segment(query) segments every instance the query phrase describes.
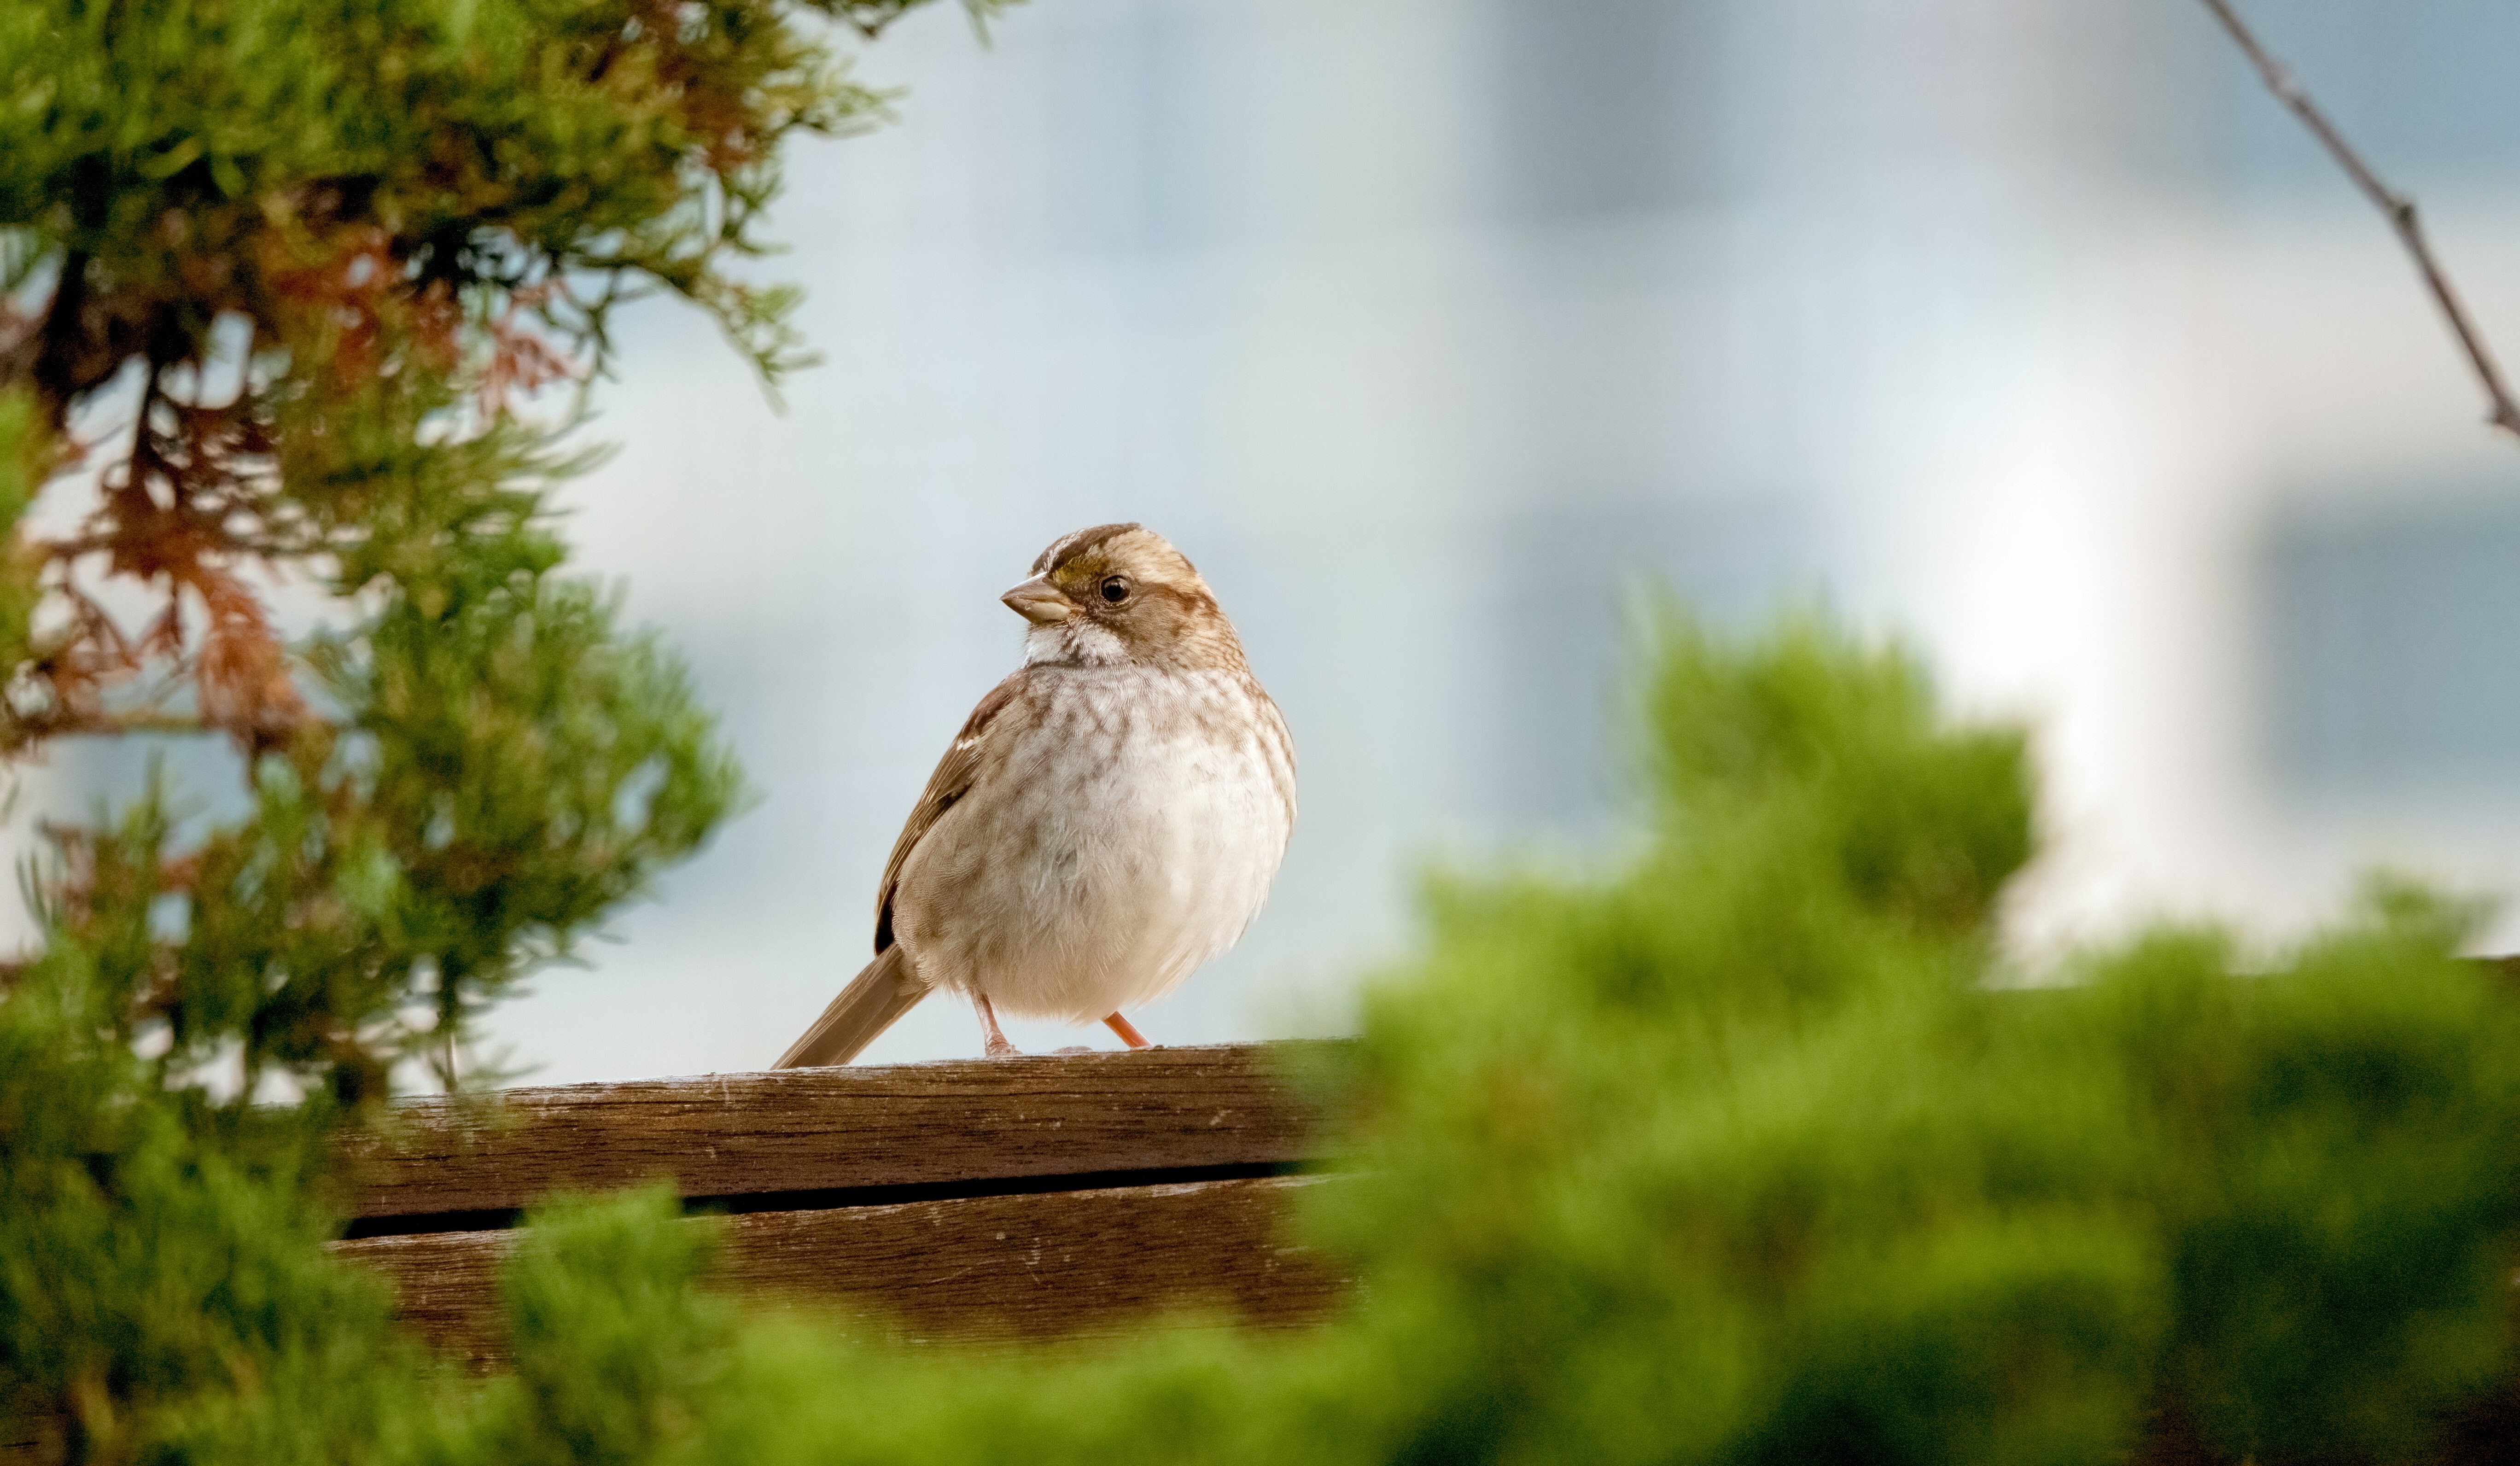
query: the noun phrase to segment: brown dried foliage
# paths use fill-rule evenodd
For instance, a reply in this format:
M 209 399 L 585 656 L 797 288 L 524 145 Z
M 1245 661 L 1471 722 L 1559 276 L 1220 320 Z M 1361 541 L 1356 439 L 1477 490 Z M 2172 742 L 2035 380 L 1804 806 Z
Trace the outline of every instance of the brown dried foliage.
M 317 720 L 296 685 L 290 657 L 255 582 L 278 582 L 286 561 L 323 548 L 277 480 L 268 408 L 248 380 L 226 405 L 184 399 L 169 384 L 182 367 L 202 376 L 196 343 L 159 326 L 173 304 L 134 291 L 132 299 L 101 298 L 65 281 L 47 316 L 20 334 L 87 344 L 25 354 L 61 428 L 71 400 L 102 383 L 101 364 L 126 337 L 165 347 L 141 351 L 144 376 L 127 450 L 99 476 L 99 504 L 72 535 L 23 538 L 21 550 L 41 564 L 50 622 L 11 690 L 0 731 L 0 756 L 19 755 L 52 736 L 192 728 L 223 733 L 248 756 L 278 750 Z M 454 290 L 442 279 L 416 284 L 393 237 L 380 226 L 340 227 L 328 250 L 303 259 L 277 231 L 261 243 L 261 305 L 241 371 L 277 339 L 326 366 L 314 389 L 348 395 L 378 377 L 410 367 L 449 374 L 463 366 L 469 334 Z M 485 420 L 510 411 L 519 398 L 577 374 L 574 362 L 534 329 L 531 314 L 559 289 L 547 284 L 517 290 L 485 331 L 473 400 Z M 154 599 L 135 632 L 108 607 L 105 584 L 115 580 L 146 587 Z M 65 470 L 94 450 L 79 443 Z M 186 257 L 176 273 L 202 273 Z

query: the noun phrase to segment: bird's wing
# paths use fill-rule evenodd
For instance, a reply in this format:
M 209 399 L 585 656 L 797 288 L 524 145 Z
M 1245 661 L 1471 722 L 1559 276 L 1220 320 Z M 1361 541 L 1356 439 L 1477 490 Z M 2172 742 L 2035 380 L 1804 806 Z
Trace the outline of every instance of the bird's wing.
M 931 775 L 892 849 L 879 886 L 874 947 L 878 956 L 893 945 L 892 907 L 901 873 L 912 850 L 945 812 L 971 788 L 980 771 L 989 731 L 997 716 L 1017 698 L 1026 682 L 1029 668 L 1012 674 L 981 699 Z

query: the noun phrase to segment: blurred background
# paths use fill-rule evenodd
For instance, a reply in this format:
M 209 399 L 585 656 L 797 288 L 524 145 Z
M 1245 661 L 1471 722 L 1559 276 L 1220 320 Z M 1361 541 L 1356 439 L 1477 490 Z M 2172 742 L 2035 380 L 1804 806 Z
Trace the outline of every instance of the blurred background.
M 2520 446 L 2489 436 L 2465 368 L 2384 225 L 2258 86 L 2198 4 L 2021 0 L 1038 0 L 977 37 L 957 9 L 933 6 L 864 50 L 862 78 L 905 89 L 892 129 L 801 149 L 774 230 L 795 248 L 763 271 L 810 288 L 802 324 L 830 362 L 789 382 L 783 414 L 695 313 L 655 304 L 632 313 L 598 433 L 621 450 L 573 491 L 575 544 L 689 655 L 761 791 L 760 804 L 587 956 L 493 1016 L 494 1034 L 542 1083 L 763 1066 L 867 957 L 876 877 L 908 806 L 968 709 L 1018 660 L 1019 622 L 994 599 L 1058 532 L 1132 518 L 1170 535 L 1207 573 L 1299 737 L 1304 813 L 1274 901 L 1242 945 L 1139 1023 L 1160 1042 L 1337 1031 L 1360 974 L 1408 937 L 1415 873 L 1431 861 L 1581 860 L 1614 848 L 1631 761 L 1619 702 L 1632 597 L 1658 579 L 1732 624 L 1803 599 L 1921 644 L 1967 709 L 2033 722 L 2048 774 L 2050 850 L 2012 913 L 2024 962 L 2152 914 L 2219 913 L 2276 937 L 2334 907 L 2360 869 L 2383 862 L 2493 893 L 2520 888 Z M 2387 175 L 2415 192 L 2488 332 L 2520 353 L 2520 9 L 2495 0 L 2268 0 L 2254 18 Z M 930 1002 L 868 1054 L 875 1061 L 975 1055 L 968 1010 Z M 1017 1024 L 1019 1045 L 1110 1044 L 1108 1034 Z

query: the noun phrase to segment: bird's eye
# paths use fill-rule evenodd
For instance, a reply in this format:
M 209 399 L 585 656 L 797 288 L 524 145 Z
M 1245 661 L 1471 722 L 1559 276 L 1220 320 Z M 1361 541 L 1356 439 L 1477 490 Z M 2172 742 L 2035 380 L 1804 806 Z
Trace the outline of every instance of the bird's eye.
M 1100 593 L 1106 603 L 1116 605 L 1126 600 L 1130 593 L 1129 584 L 1123 576 L 1114 575 L 1105 578 L 1101 582 Z

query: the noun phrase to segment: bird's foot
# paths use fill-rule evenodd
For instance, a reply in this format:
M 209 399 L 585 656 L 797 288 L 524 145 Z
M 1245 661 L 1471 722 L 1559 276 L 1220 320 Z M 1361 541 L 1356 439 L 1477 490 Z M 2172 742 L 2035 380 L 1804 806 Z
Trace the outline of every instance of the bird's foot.
M 997 1022 L 992 1005 L 984 994 L 974 994 L 974 1005 L 982 1025 L 985 1043 L 984 1055 L 992 1060 L 1020 1056 L 1020 1052 L 1006 1038 Z

